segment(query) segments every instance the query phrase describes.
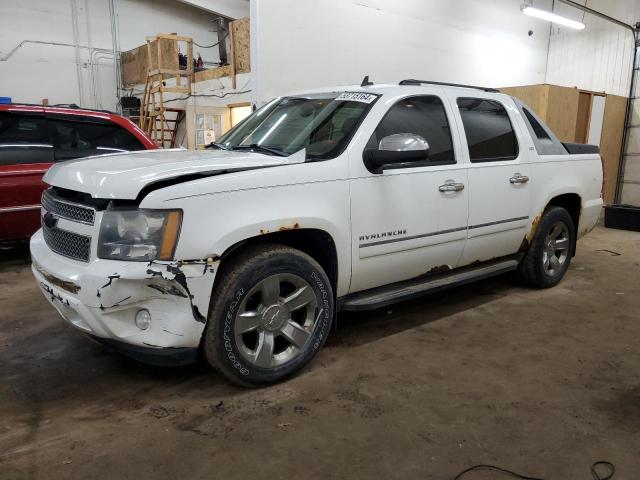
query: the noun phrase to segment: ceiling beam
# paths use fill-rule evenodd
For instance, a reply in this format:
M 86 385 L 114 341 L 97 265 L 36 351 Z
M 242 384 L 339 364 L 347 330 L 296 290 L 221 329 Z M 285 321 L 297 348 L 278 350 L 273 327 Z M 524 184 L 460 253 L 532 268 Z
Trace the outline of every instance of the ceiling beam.
M 237 19 L 249 16 L 250 5 L 248 0 L 178 0 L 181 2 L 206 11 L 212 13 L 231 19 Z

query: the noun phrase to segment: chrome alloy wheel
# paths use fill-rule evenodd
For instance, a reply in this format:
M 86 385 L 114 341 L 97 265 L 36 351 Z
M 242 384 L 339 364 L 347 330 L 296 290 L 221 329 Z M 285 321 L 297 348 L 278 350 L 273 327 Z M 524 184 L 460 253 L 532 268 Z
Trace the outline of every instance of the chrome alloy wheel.
M 570 241 L 569 227 L 563 222 L 557 220 L 552 226 L 546 236 L 543 248 L 543 264 L 545 274 L 552 276 L 556 275 L 562 268 L 568 257 L 570 245 Z
M 254 366 L 262 368 L 273 368 L 288 362 L 302 353 L 314 330 L 318 319 L 315 315 L 317 304 L 316 296 L 313 288 L 307 281 L 297 275 L 286 273 L 269 275 L 252 288 L 245 297 L 237 311 L 234 322 L 234 329 L 236 344 L 242 356 Z

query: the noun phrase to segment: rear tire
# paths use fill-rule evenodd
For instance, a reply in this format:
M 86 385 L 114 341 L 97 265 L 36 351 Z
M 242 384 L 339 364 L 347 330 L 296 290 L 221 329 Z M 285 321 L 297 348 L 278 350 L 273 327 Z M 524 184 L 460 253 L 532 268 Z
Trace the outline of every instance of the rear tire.
M 535 234 L 526 254 L 519 267 L 520 276 L 529 284 L 538 288 L 549 288 L 558 284 L 565 275 L 575 251 L 576 231 L 572 218 L 568 212 L 563 207 L 549 207 L 544 213 L 539 223 Z
M 221 277 L 216 283 L 212 297 L 212 303 L 203 341 L 203 348 L 207 361 L 233 383 L 247 387 L 264 385 L 280 381 L 292 375 L 309 363 L 324 344 L 331 328 L 334 310 L 333 292 L 327 276 L 319 264 L 310 256 L 298 250 L 277 244 L 264 244 L 249 247 L 233 259 L 231 264 L 220 273 Z

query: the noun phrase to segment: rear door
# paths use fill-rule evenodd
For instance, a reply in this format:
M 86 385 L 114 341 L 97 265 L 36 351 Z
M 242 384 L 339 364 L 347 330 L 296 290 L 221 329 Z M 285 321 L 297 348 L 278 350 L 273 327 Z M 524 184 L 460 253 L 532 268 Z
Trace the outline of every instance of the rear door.
M 48 127 L 41 108 L 35 107 L 22 107 L 0 111 L 0 242 L 27 239 L 40 227 L 40 201 L 45 185 L 42 181 L 42 176 L 50 166 L 53 159 L 53 150 Z
M 464 153 L 469 161 L 469 215 L 468 238 L 460 266 L 516 253 L 522 244 L 529 221 L 531 202 L 531 191 L 529 153 L 520 140 L 524 134 L 516 117 L 518 113 L 514 106 L 482 93 L 460 96 L 451 91 L 450 99 L 457 109 L 463 130 Z

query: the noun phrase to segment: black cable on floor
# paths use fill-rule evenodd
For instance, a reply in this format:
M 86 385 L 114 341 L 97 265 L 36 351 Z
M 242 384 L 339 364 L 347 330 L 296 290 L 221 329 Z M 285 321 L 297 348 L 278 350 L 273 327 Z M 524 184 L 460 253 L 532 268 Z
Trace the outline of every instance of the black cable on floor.
M 525 480 L 545 480 L 537 477 L 531 477 L 519 474 L 510 470 L 499 467 L 492 465 L 485 464 L 481 464 L 470 467 L 459 473 L 453 480 L 459 480 L 466 474 L 470 472 L 475 471 L 484 470 L 495 471 L 506 474 L 514 478 Z
M 532 477 L 520 474 L 507 469 L 487 464 L 479 464 L 466 469 L 459 473 L 453 480 L 459 480 L 469 472 L 485 470 L 498 472 L 520 480 L 545 480 L 538 477 Z M 607 461 L 597 461 L 592 464 L 590 469 L 593 480 L 609 480 L 615 475 L 615 468 L 613 464 Z M 602 467 L 606 467 L 607 471 L 604 476 L 600 476 L 599 469 L 602 470 Z

